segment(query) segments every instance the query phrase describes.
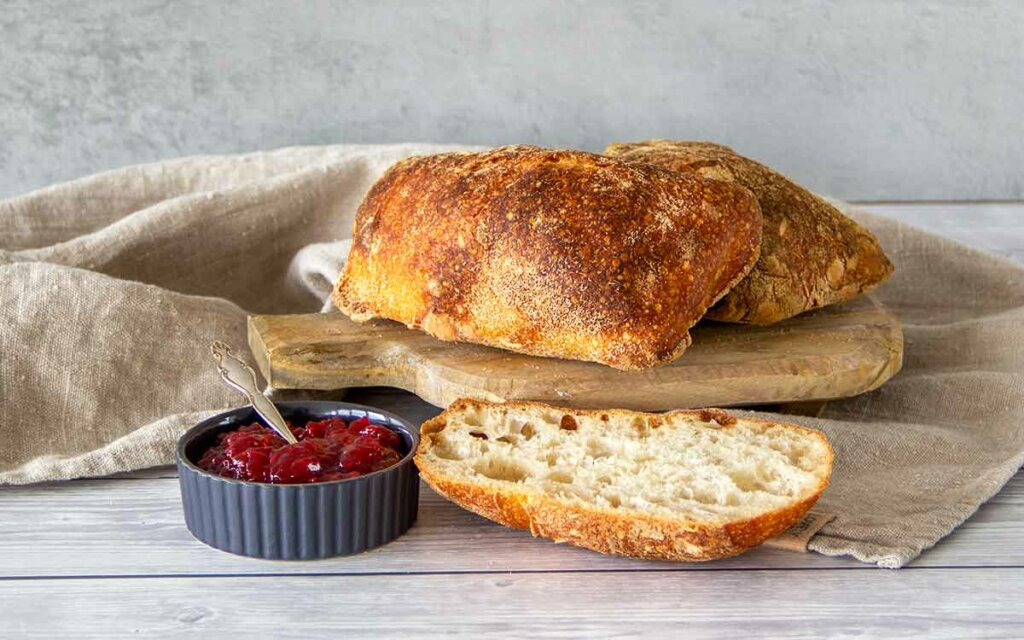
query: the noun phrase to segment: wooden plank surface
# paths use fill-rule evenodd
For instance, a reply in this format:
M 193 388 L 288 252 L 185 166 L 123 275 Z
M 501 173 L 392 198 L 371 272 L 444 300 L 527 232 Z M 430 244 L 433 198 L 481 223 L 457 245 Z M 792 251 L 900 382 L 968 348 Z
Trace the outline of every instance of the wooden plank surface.
M 0 488 L 0 578 L 17 576 L 257 574 L 262 573 L 372 573 L 386 571 L 591 571 L 713 570 L 767 568 L 814 568 L 877 569 L 846 558 L 834 558 L 762 548 L 742 556 L 710 564 L 665 564 L 602 556 L 588 551 L 535 539 L 525 532 L 509 530 L 458 508 L 423 487 L 419 522 L 408 534 L 384 548 L 359 556 L 304 563 L 279 563 L 240 558 L 205 547 L 192 539 L 183 525 L 175 470 L 170 467 L 133 472 L 118 478 L 91 479 L 59 484 Z M 1024 566 L 1024 475 L 1020 475 L 947 540 L 917 560 L 913 566 Z M 346 396 L 350 401 L 385 407 L 419 424 L 440 411 L 410 394 L 392 388 L 355 389 Z
M 0 620 L 6 621 L 4 632 L 22 639 L 64 637 L 107 639 L 135 635 L 148 638 L 236 637 L 310 638 L 444 637 L 503 638 L 746 638 L 754 635 L 783 638 L 916 637 L 941 638 L 1024 638 L 1020 604 L 1024 599 L 1024 581 L 1002 581 L 1003 572 L 993 569 L 962 570 L 903 570 L 899 571 L 769 571 L 619 574 L 601 573 L 334 576 L 242 577 L 0 581 Z
M 527 532 L 508 529 L 454 506 L 423 486 L 418 523 L 404 536 L 377 550 L 355 556 L 311 562 L 270 562 L 238 557 L 212 549 L 193 540 L 184 526 L 176 478 L 155 479 L 108 479 L 26 487 L 5 487 L 0 494 L 0 577 L 73 576 L 255 574 L 368 574 L 388 572 L 571 571 L 697 571 L 769 568 L 838 568 L 878 571 L 874 567 L 848 559 L 761 548 L 745 555 L 711 563 L 663 563 L 611 557 L 533 537 Z M 945 542 L 913 563 L 914 567 L 1024 567 L 1024 475 L 1020 475 Z
M 642 371 L 624 372 L 600 364 L 529 356 L 476 345 L 446 342 L 387 320 L 358 324 L 339 313 L 249 317 L 249 343 L 259 367 L 271 386 L 282 389 L 331 389 L 385 385 L 405 389 L 440 407 L 462 396 L 496 401 L 529 399 L 585 408 L 615 407 L 642 410 L 660 410 L 706 406 L 730 406 L 843 397 L 874 389 L 895 374 L 902 364 L 902 335 L 897 318 L 867 296 L 852 301 L 814 311 L 774 325 L 763 327 L 706 322 L 693 329 L 693 343 L 681 357 L 667 365 Z
M 588 551 L 533 538 L 524 532 L 509 530 L 451 505 L 423 486 L 419 522 L 409 533 L 387 547 L 359 556 L 304 563 L 274 563 L 236 557 L 206 547 L 194 541 L 184 527 L 175 469 L 168 466 L 109 478 L 22 487 L 0 487 L 0 578 L 42 576 L 182 575 L 288 573 L 364 573 L 414 571 L 633 571 L 671 570 L 678 571 L 772 568 L 840 568 L 874 571 L 873 567 L 845 558 L 834 558 L 762 548 L 739 557 L 709 564 L 677 565 L 601 556 Z M 1024 475 L 1018 475 L 1007 487 L 944 542 L 918 559 L 913 567 L 945 567 L 1024 566 Z M 355 389 L 346 396 L 351 401 L 385 407 L 419 424 L 440 410 L 408 393 L 392 389 Z

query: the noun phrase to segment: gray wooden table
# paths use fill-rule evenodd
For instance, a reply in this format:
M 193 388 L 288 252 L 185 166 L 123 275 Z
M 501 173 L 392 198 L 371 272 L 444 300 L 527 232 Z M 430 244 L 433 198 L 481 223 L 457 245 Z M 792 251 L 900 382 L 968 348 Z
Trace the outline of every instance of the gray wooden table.
M 762 548 L 737 558 L 701 565 L 655 563 L 608 557 L 530 537 L 528 533 L 508 530 L 449 504 L 424 487 L 418 524 L 395 543 L 359 556 L 307 563 L 253 561 L 215 551 L 193 540 L 184 527 L 174 470 L 163 468 L 117 477 L 37 486 L 0 488 L 0 638 L 224 637 L 341 638 L 395 636 L 424 637 L 460 634 L 476 637 L 852 637 L 1024 637 L 1024 475 L 1020 474 L 963 526 L 904 570 L 885 571 L 850 560 Z M 873 204 L 871 208 L 1024 262 L 1024 203 Z M 353 394 L 355 400 L 387 407 L 416 421 L 438 411 L 406 393 L 371 389 Z

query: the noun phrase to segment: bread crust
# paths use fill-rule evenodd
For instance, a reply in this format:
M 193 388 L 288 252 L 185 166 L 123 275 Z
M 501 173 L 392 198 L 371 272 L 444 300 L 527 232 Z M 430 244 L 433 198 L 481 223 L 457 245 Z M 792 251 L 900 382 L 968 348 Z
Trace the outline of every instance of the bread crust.
M 753 194 L 738 184 L 692 176 L 682 179 L 672 171 L 581 152 L 514 146 L 476 153 L 451 153 L 409 158 L 397 163 L 371 188 L 357 212 L 351 253 L 333 294 L 335 305 L 358 322 L 377 317 L 393 319 L 446 340 L 473 342 L 535 355 L 594 361 L 622 369 L 642 369 L 674 360 L 690 342 L 688 329 L 755 264 L 761 245 L 761 215 Z
M 818 487 L 805 499 L 756 517 L 717 525 L 682 521 L 649 514 L 567 504 L 535 491 L 525 491 L 508 488 L 496 491 L 443 473 L 427 459 L 433 443 L 431 435 L 445 429 L 448 413 L 475 407 L 495 406 L 499 404 L 469 399 L 461 399 L 452 404 L 445 412 L 422 424 L 421 443 L 414 459 L 422 478 L 438 493 L 464 508 L 506 526 L 530 531 L 536 537 L 544 537 L 603 553 L 645 559 L 680 561 L 707 561 L 738 555 L 793 527 L 818 500 L 827 486 L 833 459 L 833 451 L 824 435 L 815 430 L 791 424 L 785 425 L 822 440 L 828 451 L 828 469 Z M 669 414 L 691 415 L 705 422 L 714 422 L 725 430 L 742 421 L 767 426 L 782 423 L 748 418 L 736 418 L 717 408 L 692 411 L 676 411 Z M 655 415 L 626 410 L 584 410 L 559 408 L 566 414 L 576 416 L 597 416 L 606 414 L 612 419 Z M 527 402 L 510 402 L 500 406 L 519 409 L 551 409 L 547 404 Z
M 650 163 L 687 174 L 737 182 L 751 190 L 758 199 L 764 219 L 763 241 L 760 259 L 746 279 L 736 285 L 706 316 L 715 320 L 756 324 L 771 324 L 814 308 L 837 303 L 867 292 L 885 280 L 893 272 L 893 267 L 873 235 L 830 204 L 777 172 L 724 146 L 707 142 L 688 142 L 657 139 L 632 143 L 615 143 L 608 146 L 604 154 L 622 159 Z

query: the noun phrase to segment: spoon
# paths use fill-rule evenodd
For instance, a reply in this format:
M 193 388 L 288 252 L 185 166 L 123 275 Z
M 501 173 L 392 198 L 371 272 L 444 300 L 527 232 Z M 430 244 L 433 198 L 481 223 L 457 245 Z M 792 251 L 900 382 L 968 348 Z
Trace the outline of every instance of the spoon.
M 232 353 L 229 347 L 224 342 L 216 341 L 211 346 L 211 351 L 218 364 L 218 371 L 225 383 L 245 395 L 253 408 L 266 424 L 280 435 L 287 443 L 294 444 L 298 442 L 288 427 L 285 421 L 272 402 L 258 390 L 256 374 L 253 369 Z

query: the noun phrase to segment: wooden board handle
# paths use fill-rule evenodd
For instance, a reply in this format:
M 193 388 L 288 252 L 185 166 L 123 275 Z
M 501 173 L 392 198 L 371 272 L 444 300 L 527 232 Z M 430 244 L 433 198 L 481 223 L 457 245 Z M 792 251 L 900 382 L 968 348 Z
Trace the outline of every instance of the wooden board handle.
M 249 316 L 248 335 L 249 344 L 261 372 L 271 387 L 327 390 L 348 387 L 383 385 L 403 387 L 404 377 L 402 373 L 408 366 L 403 336 L 408 330 L 394 323 L 378 322 L 358 324 L 339 313 Z

